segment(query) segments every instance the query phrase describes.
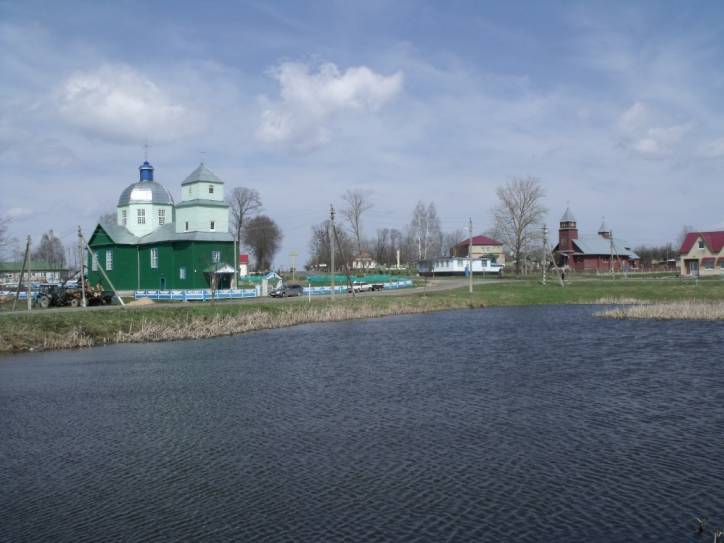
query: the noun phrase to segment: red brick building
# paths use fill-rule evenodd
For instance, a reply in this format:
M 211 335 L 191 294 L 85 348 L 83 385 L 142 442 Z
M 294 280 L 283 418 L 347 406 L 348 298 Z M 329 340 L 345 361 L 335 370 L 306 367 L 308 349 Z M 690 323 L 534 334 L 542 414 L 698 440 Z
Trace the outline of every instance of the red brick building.
M 614 271 L 624 271 L 639 268 L 639 257 L 631 250 L 630 246 L 626 241 L 613 237 L 611 232 L 604 220 L 595 236 L 585 236 L 579 237 L 576 219 L 568 207 L 559 222 L 559 240 L 553 251 L 557 264 L 565 269 L 578 271 L 601 272 L 609 272 L 613 266 Z

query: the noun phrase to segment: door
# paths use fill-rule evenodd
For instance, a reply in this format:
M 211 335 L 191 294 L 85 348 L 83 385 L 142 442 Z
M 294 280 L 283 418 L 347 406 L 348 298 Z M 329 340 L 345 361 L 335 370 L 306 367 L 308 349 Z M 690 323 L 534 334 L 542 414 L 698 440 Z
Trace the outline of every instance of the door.
M 691 260 L 687 262 L 688 271 L 689 275 L 699 276 L 699 264 L 698 260 Z
M 166 279 L 165 277 L 161 277 L 160 282 L 160 289 L 162 290 L 166 290 Z

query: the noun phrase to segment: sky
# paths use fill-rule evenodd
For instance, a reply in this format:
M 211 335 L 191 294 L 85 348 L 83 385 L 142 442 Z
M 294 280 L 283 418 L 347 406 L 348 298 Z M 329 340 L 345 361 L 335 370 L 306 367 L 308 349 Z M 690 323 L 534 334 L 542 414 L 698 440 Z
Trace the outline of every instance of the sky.
M 581 235 L 595 233 L 603 216 L 615 235 L 635 246 L 674 242 L 685 224 L 701 230 L 724 229 L 724 2 L 429 2 L 421 1 L 197 2 L 40 2 L 0 0 L 0 216 L 11 217 L 11 233 L 20 240 L 53 229 L 66 245 L 74 245 L 77 226 L 89 235 L 101 214 L 114 211 L 120 192 L 137 179 L 146 141 L 156 178 L 180 201 L 180 182 L 202 161 L 231 188 L 244 185 L 260 191 L 265 212 L 279 224 L 285 237 L 274 266 L 288 268 L 292 251 L 306 261 L 312 225 L 327 219 L 330 203 L 339 208 L 347 189 L 366 190 L 375 206 L 363 218 L 364 235 L 372 238 L 379 227 L 404 229 L 418 200 L 435 203 L 445 231 L 465 228 L 471 216 L 476 234 L 490 228 L 496 188 L 516 177 L 535 176 L 546 190 L 547 224 L 555 232 L 567 204 L 575 215 Z

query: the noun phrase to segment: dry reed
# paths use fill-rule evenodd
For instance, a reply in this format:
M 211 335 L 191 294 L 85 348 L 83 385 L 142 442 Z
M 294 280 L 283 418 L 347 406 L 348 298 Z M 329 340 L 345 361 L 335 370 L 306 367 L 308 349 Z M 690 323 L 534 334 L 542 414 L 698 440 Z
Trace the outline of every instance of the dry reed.
M 709 302 L 683 301 L 679 302 L 639 305 L 615 308 L 595 313 L 594 316 L 615 319 L 641 319 L 664 320 L 724 320 L 724 302 Z

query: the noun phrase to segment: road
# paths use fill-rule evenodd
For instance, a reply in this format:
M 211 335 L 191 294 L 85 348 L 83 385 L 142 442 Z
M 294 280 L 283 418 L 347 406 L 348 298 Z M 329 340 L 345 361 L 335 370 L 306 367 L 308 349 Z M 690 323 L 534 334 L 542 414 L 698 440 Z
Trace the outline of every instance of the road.
M 430 292 L 437 292 L 467 287 L 469 283 L 467 278 L 452 278 L 450 279 L 429 279 L 424 286 L 359 293 L 355 296 L 362 298 L 385 296 L 405 296 Z M 123 309 L 133 310 L 148 308 L 178 308 L 182 302 L 169 302 L 144 305 L 127 305 L 123 307 L 116 305 L 81 308 L 62 307 L 45 309 L 33 308 L 33 313 L 59 313 L 83 311 L 105 311 Z M 225 305 L 251 303 L 290 303 L 308 301 L 307 295 L 289 298 L 246 298 L 238 300 L 224 300 L 220 302 Z M 15 312 L 7 311 L 0 311 L 0 317 L 27 315 L 26 304 L 19 302 L 18 306 L 20 310 Z M 474 286 L 500 282 L 500 279 L 474 279 Z M 352 294 L 335 294 L 334 299 L 350 299 Z M 314 295 L 311 299 L 331 299 L 332 295 Z M 188 302 L 195 305 L 200 302 Z

